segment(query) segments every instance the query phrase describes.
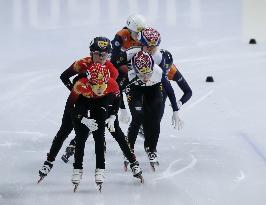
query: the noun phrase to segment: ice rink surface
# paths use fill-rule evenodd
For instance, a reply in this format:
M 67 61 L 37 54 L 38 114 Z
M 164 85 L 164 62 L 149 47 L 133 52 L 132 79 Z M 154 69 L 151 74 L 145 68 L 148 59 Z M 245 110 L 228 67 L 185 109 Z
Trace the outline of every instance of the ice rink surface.
M 265 17 L 261 11 L 265 11 L 265 1 L 231 0 L 175 0 L 137 0 L 94 0 L 0 0 L 0 66 L 1 76 L 0 85 L 1 89 L 0 102 L 0 205 L 50 205 L 54 204 L 77 205 L 89 204 L 94 205 L 160 205 L 164 204 L 179 205 L 264 205 L 266 201 L 266 133 L 265 125 L 266 113 L 266 59 L 265 28 Z M 123 27 L 128 16 L 134 13 L 140 13 L 146 17 L 149 25 L 159 30 L 162 36 L 161 48 L 169 50 L 174 55 L 174 61 L 192 88 L 193 95 L 190 101 L 184 105 L 180 114 L 185 124 L 183 130 L 179 132 L 173 129 L 171 125 L 172 112 L 168 99 L 161 127 L 161 133 L 158 145 L 158 152 L 160 165 L 156 172 L 152 171 L 143 149 L 143 140 L 138 138 L 135 151 L 143 171 L 145 181 L 143 185 L 133 178 L 131 172 L 124 172 L 122 154 L 117 144 L 111 136 L 107 133 L 106 178 L 101 194 L 97 191 L 94 182 L 94 170 L 95 166 L 94 145 L 92 138 L 88 140 L 85 153 L 84 176 L 77 193 L 73 193 L 71 181 L 73 159 L 68 165 L 63 163 L 60 157 L 73 135 L 66 141 L 50 174 L 41 184 L 37 185 L 38 171 L 45 159 L 53 138 L 59 128 L 66 99 L 69 93 L 59 78 L 60 74 L 76 60 L 88 55 L 89 41 L 96 36 L 103 35 L 112 39 L 117 31 Z M 257 38 L 258 45 L 248 45 L 249 38 Z M 206 83 L 205 78 L 210 75 L 214 77 L 214 83 Z M 172 82 L 177 96 L 182 96 L 181 90 Z M 127 131 L 127 125 L 123 124 L 123 131 Z

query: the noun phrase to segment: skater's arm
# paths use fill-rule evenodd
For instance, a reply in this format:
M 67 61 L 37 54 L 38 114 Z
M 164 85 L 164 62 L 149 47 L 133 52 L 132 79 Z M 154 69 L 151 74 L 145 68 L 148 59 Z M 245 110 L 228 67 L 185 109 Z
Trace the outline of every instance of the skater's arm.
M 120 109 L 126 109 L 123 97 L 123 95 L 121 92 L 120 97 Z
M 119 94 L 119 96 L 112 94 L 113 102 L 112 106 L 109 113 L 111 115 L 117 115 L 120 105 L 120 99 L 121 101 L 120 96 Z
M 73 85 L 79 80 L 83 78 L 85 78 L 89 75 L 88 74 L 87 72 L 83 72 L 85 73 L 80 73 L 75 77 L 74 78 L 72 81 Z
M 118 56 L 120 52 L 122 47 L 123 41 L 122 37 L 120 35 L 116 34 L 114 38 L 111 42 L 113 50 L 112 51 L 112 58 L 117 58 L 117 56 Z
M 172 86 L 171 85 L 171 84 L 167 78 L 165 77 L 167 76 L 163 76 L 162 81 L 163 87 L 165 91 L 167 96 L 168 96 L 171 103 L 171 104 L 173 111 L 178 111 L 178 107 L 175 94 Z
M 125 51 L 119 51 L 119 53 L 118 53 L 114 56 L 112 56 L 111 61 L 111 62 L 118 70 L 119 72 L 119 67 L 123 65 L 127 65 L 127 55 Z
M 63 82 L 66 87 L 70 90 L 73 88 L 73 85 L 71 81 L 70 80 L 71 77 L 79 73 L 74 69 L 74 62 L 70 67 L 63 72 L 60 76 L 61 81 Z
M 74 62 L 72 65 L 61 74 L 60 78 L 67 88 L 70 90 L 72 89 L 74 84 L 72 82 L 71 84 L 70 78 L 80 73 L 82 73 L 86 71 L 87 67 L 86 65 L 87 65 L 92 62 L 92 61 L 91 57 L 87 57 L 83 58 Z
M 185 79 L 182 75 L 178 70 L 175 65 L 172 65 L 170 70 L 168 74 L 168 78 L 171 80 L 175 81 L 183 92 L 183 94 L 180 100 L 180 101 L 182 104 L 182 105 L 188 101 L 191 97 L 192 95 L 192 91 L 190 87 Z
M 108 90 L 109 88 L 108 92 L 109 92 L 112 99 L 111 102 L 112 102 L 111 107 L 112 107 L 109 112 L 110 115 L 116 115 L 118 112 L 120 105 L 120 101 L 121 99 L 119 87 L 116 81 L 115 81 L 111 79 L 110 80 L 108 83 Z
M 117 79 L 119 74 L 118 71 L 110 61 L 108 61 L 107 60 L 106 65 L 108 68 L 110 73 L 110 77 L 114 79 L 115 81 Z

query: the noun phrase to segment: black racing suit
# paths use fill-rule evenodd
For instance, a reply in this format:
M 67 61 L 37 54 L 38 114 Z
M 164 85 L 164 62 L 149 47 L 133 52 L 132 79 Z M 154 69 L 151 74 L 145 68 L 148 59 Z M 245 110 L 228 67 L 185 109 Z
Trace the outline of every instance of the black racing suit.
M 105 121 L 108 115 L 108 110 L 109 100 L 110 94 L 100 98 L 93 98 L 89 99 L 82 96 L 80 96 L 77 102 L 76 102 L 72 117 L 73 119 L 73 123 L 76 134 L 76 145 L 74 157 L 75 161 L 73 165 L 75 169 L 83 169 L 83 159 L 84 153 L 85 143 L 89 135 L 90 130 L 87 128 L 88 127 L 80 122 L 83 117 L 88 117 L 96 120 L 96 122 L 98 125 L 98 129 L 93 132 L 93 136 L 95 143 L 96 164 L 96 168 L 105 169 Z M 89 112 L 89 117 L 88 115 Z
M 128 95 L 128 103 L 132 116 L 132 120 L 128 129 L 128 140 L 132 149 L 134 149 L 134 145 L 137 137 L 140 126 L 143 124 L 144 134 L 147 144 L 151 152 L 155 152 L 156 150 L 158 140 L 160 132 L 161 113 L 160 111 L 162 108 L 163 104 L 162 87 L 162 83 L 158 83 L 152 86 L 141 86 L 133 85 L 130 87 L 130 91 Z
M 74 127 L 72 122 L 70 109 L 69 106 L 69 98 L 66 103 L 61 125 L 59 130 L 54 138 L 49 152 L 47 155 L 47 160 L 52 162 L 54 161 L 64 142 L 72 131 Z M 134 154 L 129 147 L 127 139 L 120 127 L 117 115 L 116 114 L 116 119 L 114 124 L 115 130 L 115 132 L 109 132 L 118 143 L 123 153 L 130 163 L 133 163 L 136 159 Z M 75 138 L 71 140 L 70 144 L 75 145 L 76 145 L 76 136 Z
M 68 97 L 65 107 L 60 128 L 53 140 L 49 153 L 47 153 L 47 160 L 51 162 L 53 162 L 61 149 L 64 142 L 72 131 L 74 127 L 72 121 L 71 115 L 71 111 L 73 108 L 72 102 L 71 104 L 70 99 Z M 120 127 L 118 119 L 116 114 L 116 119 L 114 124 L 115 130 L 115 132 L 109 132 L 118 143 L 124 155 L 129 161 L 131 163 L 133 163 L 136 159 L 134 154 L 131 150 L 128 144 L 127 139 Z M 73 80 L 73 84 L 78 80 L 83 77 L 84 77 L 84 74 L 80 74 Z M 70 144 L 72 145 L 76 145 L 76 136 L 75 138 L 71 140 Z M 72 84 L 71 82 L 71 86 L 72 88 Z M 110 104 L 109 107 L 110 109 Z

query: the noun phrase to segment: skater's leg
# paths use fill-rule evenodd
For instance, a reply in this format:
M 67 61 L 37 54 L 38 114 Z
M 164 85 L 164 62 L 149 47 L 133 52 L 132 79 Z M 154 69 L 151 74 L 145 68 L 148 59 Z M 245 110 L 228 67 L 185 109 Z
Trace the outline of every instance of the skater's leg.
M 162 111 L 163 101 L 161 89 L 159 86 L 155 86 L 157 87 L 154 87 L 153 92 L 149 92 L 145 97 L 144 102 L 144 110 L 145 114 L 144 127 L 145 138 L 147 141 L 147 143 L 151 152 L 156 152 L 157 145 L 160 133 L 161 113 Z
M 118 143 L 120 148 L 122 151 L 124 155 L 128 160 L 131 164 L 132 163 L 136 161 L 136 158 L 132 150 L 131 149 L 126 137 L 121 129 L 119 125 L 119 122 L 117 118 L 116 118 L 114 126 L 115 126 L 115 132 L 110 132 L 111 134 Z
M 136 91 L 137 90 L 133 90 L 129 93 L 128 98 L 128 103 L 132 117 L 132 120 L 129 126 L 128 131 L 127 137 L 130 144 L 131 149 L 134 150 L 134 146 L 139 130 L 142 123 L 143 117 L 142 98 L 142 94 Z
M 93 132 L 93 136 L 95 143 L 96 164 L 96 168 L 105 169 L 105 120 L 107 117 L 107 109 L 105 109 L 102 107 L 100 108 L 96 108 L 93 110 L 91 110 L 91 117 L 96 120 L 97 124 L 98 124 L 98 128 L 97 130 Z
M 80 122 L 76 121 L 75 123 L 74 121 L 75 126 L 76 138 L 76 144 L 75 153 L 74 155 L 75 161 L 73 165 L 74 169 L 82 169 L 83 167 L 83 160 L 85 145 L 85 143 L 88 137 L 89 131 L 89 130 L 85 125 Z
M 60 128 L 53 140 L 49 153 L 47 155 L 47 160 L 53 162 L 55 159 L 65 140 L 71 132 L 73 130 L 73 126 L 70 112 L 65 109 L 62 120 L 62 123 Z

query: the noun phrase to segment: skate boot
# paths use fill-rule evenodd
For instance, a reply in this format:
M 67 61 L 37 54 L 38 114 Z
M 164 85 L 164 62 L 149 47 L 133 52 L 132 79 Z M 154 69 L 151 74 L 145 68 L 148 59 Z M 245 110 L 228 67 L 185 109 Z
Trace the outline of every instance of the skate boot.
M 75 193 L 79 185 L 82 178 L 83 170 L 84 169 L 73 169 L 73 171 L 72 180 L 71 180 L 74 186 L 74 191 Z
M 144 178 L 142 176 L 142 171 L 140 167 L 139 168 L 139 164 L 138 161 L 134 161 L 136 162 L 130 164 L 130 167 L 132 171 L 133 175 L 133 177 L 139 178 L 141 183 L 144 183 Z
M 151 166 L 153 171 L 155 171 L 155 165 L 159 166 L 159 163 L 157 157 L 157 153 L 155 152 L 148 152 L 148 155 L 150 163 Z
M 101 192 L 103 181 L 104 183 L 104 173 L 105 169 L 96 168 L 95 171 L 95 182 L 99 191 Z
M 149 147 L 147 145 L 146 146 L 144 142 L 144 149 L 147 154 L 148 154 L 149 150 Z
M 74 156 L 75 150 L 75 145 L 68 145 L 70 146 L 66 147 L 65 154 L 62 155 L 61 159 L 66 163 L 68 163 L 69 159 L 73 154 Z
M 150 151 L 148 144 L 147 146 L 144 140 L 144 149 L 147 155 L 148 155 L 148 154 Z M 156 148 L 155 151 L 156 152 L 157 152 Z
M 48 161 L 45 161 L 42 167 L 39 171 L 39 177 L 40 177 L 37 183 L 40 183 L 44 178 L 45 177 L 46 177 L 48 173 L 49 173 L 53 166 L 52 162 Z
M 124 155 L 124 171 L 126 172 L 128 169 L 129 161 Z

